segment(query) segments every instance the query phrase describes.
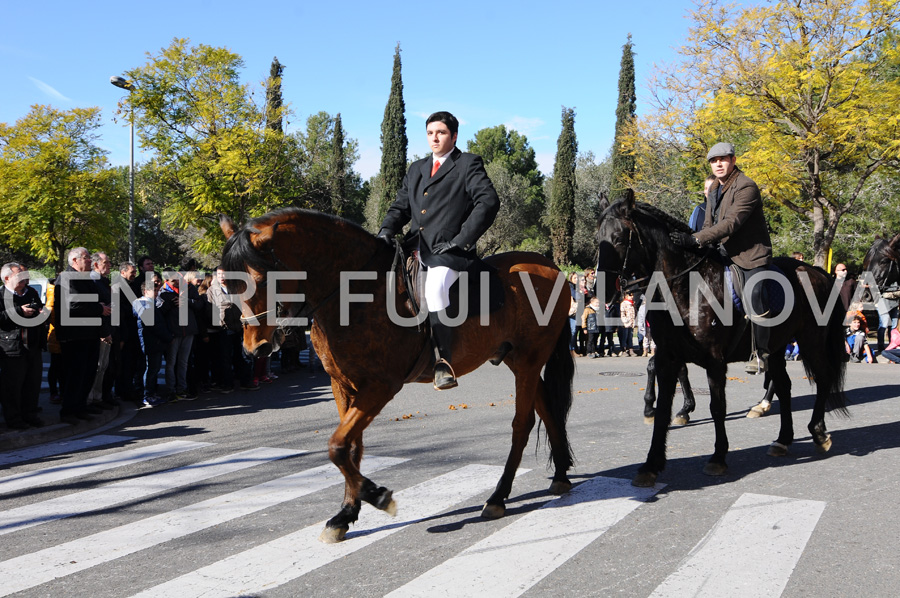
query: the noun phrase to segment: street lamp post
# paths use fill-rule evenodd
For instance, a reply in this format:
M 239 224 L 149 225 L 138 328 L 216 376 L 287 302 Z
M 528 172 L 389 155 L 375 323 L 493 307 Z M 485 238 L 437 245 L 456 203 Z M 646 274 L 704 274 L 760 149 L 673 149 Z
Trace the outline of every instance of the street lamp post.
M 131 106 L 130 125 L 130 167 L 129 171 L 130 179 L 130 197 L 128 214 L 129 226 L 128 258 L 130 262 L 134 263 L 134 243 L 135 239 L 134 230 L 134 112 L 133 103 L 130 102 Z M 133 93 L 134 87 L 131 81 L 119 76 L 111 76 L 110 83 L 115 86 Z

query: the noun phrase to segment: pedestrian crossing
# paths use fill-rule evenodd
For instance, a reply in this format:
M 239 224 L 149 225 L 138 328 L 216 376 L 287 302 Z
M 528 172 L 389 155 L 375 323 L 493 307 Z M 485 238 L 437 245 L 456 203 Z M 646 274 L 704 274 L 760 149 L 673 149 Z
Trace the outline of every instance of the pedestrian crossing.
M 93 448 L 106 447 L 98 457 L 71 457 L 59 464 L 0 477 L 0 495 L 26 504 L 0 503 L 0 534 L 6 547 L 43 525 L 42 543 L 29 553 L 27 547 L 0 563 L 0 597 L 35 589 L 34 595 L 46 595 L 44 585 L 67 579 L 67 592 L 78 588 L 78 595 L 93 595 L 92 587 L 79 588 L 80 572 L 104 570 L 105 584 L 113 581 L 109 571 L 133 555 L 155 555 L 166 543 L 196 537 L 206 531 L 297 500 L 315 500 L 320 492 L 342 485 L 343 477 L 324 455 L 283 448 L 259 447 L 221 455 L 216 444 L 178 440 L 153 444 L 126 437 L 98 438 Z M 403 543 L 394 539 L 429 527 L 437 517 L 474 517 L 471 508 L 480 505 L 498 481 L 502 467 L 479 464 L 462 464 L 394 492 L 400 510 L 395 518 L 366 505 L 343 543 L 325 545 L 317 540 L 326 521 L 303 521 L 254 543 L 242 542 L 232 554 L 197 559 L 196 569 L 141 581 L 139 569 L 129 568 L 128 590 L 114 595 L 143 597 L 208 597 L 258 596 L 303 579 L 375 546 L 388 553 Z M 584 479 L 563 496 L 534 495 L 531 506 L 494 523 L 485 536 L 462 542 L 430 568 L 424 567 L 379 594 L 394 597 L 472 596 L 515 597 L 525 594 L 614 529 L 632 525 L 644 509 L 653 509 L 655 497 L 664 485 L 635 489 L 627 479 L 597 476 Z M 824 502 L 744 493 L 723 510 L 717 522 L 650 595 L 656 596 L 781 596 L 825 508 Z M 168 508 L 161 498 L 154 510 L 145 509 L 125 520 L 105 521 L 118 508 L 197 487 L 237 472 L 256 472 L 253 483 L 222 484 L 218 494 Z M 401 473 L 415 464 L 406 458 L 366 455 L 360 467 L 366 476 L 382 470 Z M 57 545 L 45 541 L 70 518 L 99 522 L 86 533 L 61 535 Z M 130 474 L 114 481 L 90 483 L 92 479 L 127 466 Z M 136 445 L 110 449 L 115 438 Z M 441 533 L 424 537 L 440 548 Z M 42 448 L 39 453 L 53 455 L 58 448 Z M 524 480 L 531 470 L 520 469 L 516 475 Z

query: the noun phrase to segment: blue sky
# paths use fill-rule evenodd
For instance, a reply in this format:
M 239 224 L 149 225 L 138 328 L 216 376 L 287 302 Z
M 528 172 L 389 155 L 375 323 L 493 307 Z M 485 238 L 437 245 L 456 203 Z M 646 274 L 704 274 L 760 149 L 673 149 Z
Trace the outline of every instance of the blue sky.
M 381 0 L 376 2 L 276 1 L 247 2 L 217 1 L 93 2 L 0 0 L 4 25 L 0 43 L 0 122 L 12 123 L 26 114 L 32 104 L 50 104 L 60 109 L 99 106 L 105 123 L 99 142 L 113 164 L 128 164 L 128 128 L 112 121 L 122 90 L 109 85 L 109 77 L 146 63 L 146 52 L 156 54 L 175 37 L 188 37 L 192 43 L 227 47 L 244 58 L 243 81 L 256 84 L 266 78 L 274 55 L 284 65 L 283 96 L 293 112 L 288 129 L 302 128 L 308 115 L 323 111 L 341 114 L 346 135 L 359 141 L 361 158 L 354 167 L 366 178 L 377 172 L 380 160 L 380 126 L 389 92 L 394 46 L 400 42 L 410 155 L 427 155 L 423 119 L 434 110 L 450 110 L 461 120 L 460 148 L 480 129 L 504 124 L 526 135 L 545 174 L 552 173 L 562 106 L 575 108 L 579 151 L 593 151 L 599 160 L 608 153 L 613 134 L 620 55 L 629 32 L 635 47 L 639 113 L 645 105 L 646 83 L 654 65 L 673 61 L 691 23 L 688 12 L 695 7 L 690 0 L 572 1 L 463 1 L 434 3 Z

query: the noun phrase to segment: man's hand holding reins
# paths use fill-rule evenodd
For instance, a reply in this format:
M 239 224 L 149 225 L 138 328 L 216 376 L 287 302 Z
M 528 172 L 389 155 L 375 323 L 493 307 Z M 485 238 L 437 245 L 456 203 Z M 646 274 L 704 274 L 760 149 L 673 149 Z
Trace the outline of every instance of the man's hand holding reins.
M 691 234 L 679 231 L 674 231 L 669 233 L 670 238 L 675 245 L 679 247 L 690 248 L 699 248 L 701 243 Z

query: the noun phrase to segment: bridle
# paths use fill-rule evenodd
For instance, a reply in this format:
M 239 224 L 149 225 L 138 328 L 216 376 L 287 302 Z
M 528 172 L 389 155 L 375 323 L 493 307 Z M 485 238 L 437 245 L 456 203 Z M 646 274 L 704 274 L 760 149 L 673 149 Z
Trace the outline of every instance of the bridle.
M 342 285 L 338 283 L 337 287 L 329 293 L 315 306 L 310 308 L 310 304 L 306 301 L 299 302 L 299 308 L 294 307 L 288 312 L 287 318 L 302 317 L 308 320 L 312 319 L 313 315 L 339 295 Z M 258 323 L 265 320 L 273 315 L 277 318 L 284 304 L 278 301 L 274 309 L 268 310 L 248 316 L 241 316 L 240 321 L 243 326 L 247 326 L 254 322 Z M 269 270 L 286 271 L 291 271 L 275 254 L 274 248 L 269 247 L 269 260 L 273 267 Z M 395 271 L 399 264 L 405 263 L 401 246 L 399 241 L 394 240 L 395 246 L 395 255 L 391 271 Z M 379 246 L 360 269 L 366 271 L 379 254 Z M 409 290 L 410 282 L 406 268 L 401 268 L 403 278 Z M 412 300 L 416 313 L 419 309 L 413 298 L 413 292 L 408 294 Z M 257 284 L 258 287 L 264 287 L 269 283 L 266 279 Z M 276 319 L 276 326 L 284 328 L 283 324 L 279 326 Z
M 621 296 L 628 292 L 641 291 L 645 291 L 648 287 L 651 276 L 645 276 L 633 280 L 629 282 L 626 276 L 626 270 L 634 236 L 638 238 L 638 243 L 643 250 L 644 246 L 640 233 L 633 225 L 629 226 L 629 234 L 624 257 L 618 273 L 616 276 L 616 293 L 610 302 L 616 301 Z M 707 259 L 714 249 L 707 247 L 703 254 L 697 261 L 691 264 L 686 268 L 673 275 L 664 278 L 664 282 L 671 282 L 680 278 L 699 267 L 701 263 Z M 598 258 L 597 271 L 606 271 L 600 269 Z

